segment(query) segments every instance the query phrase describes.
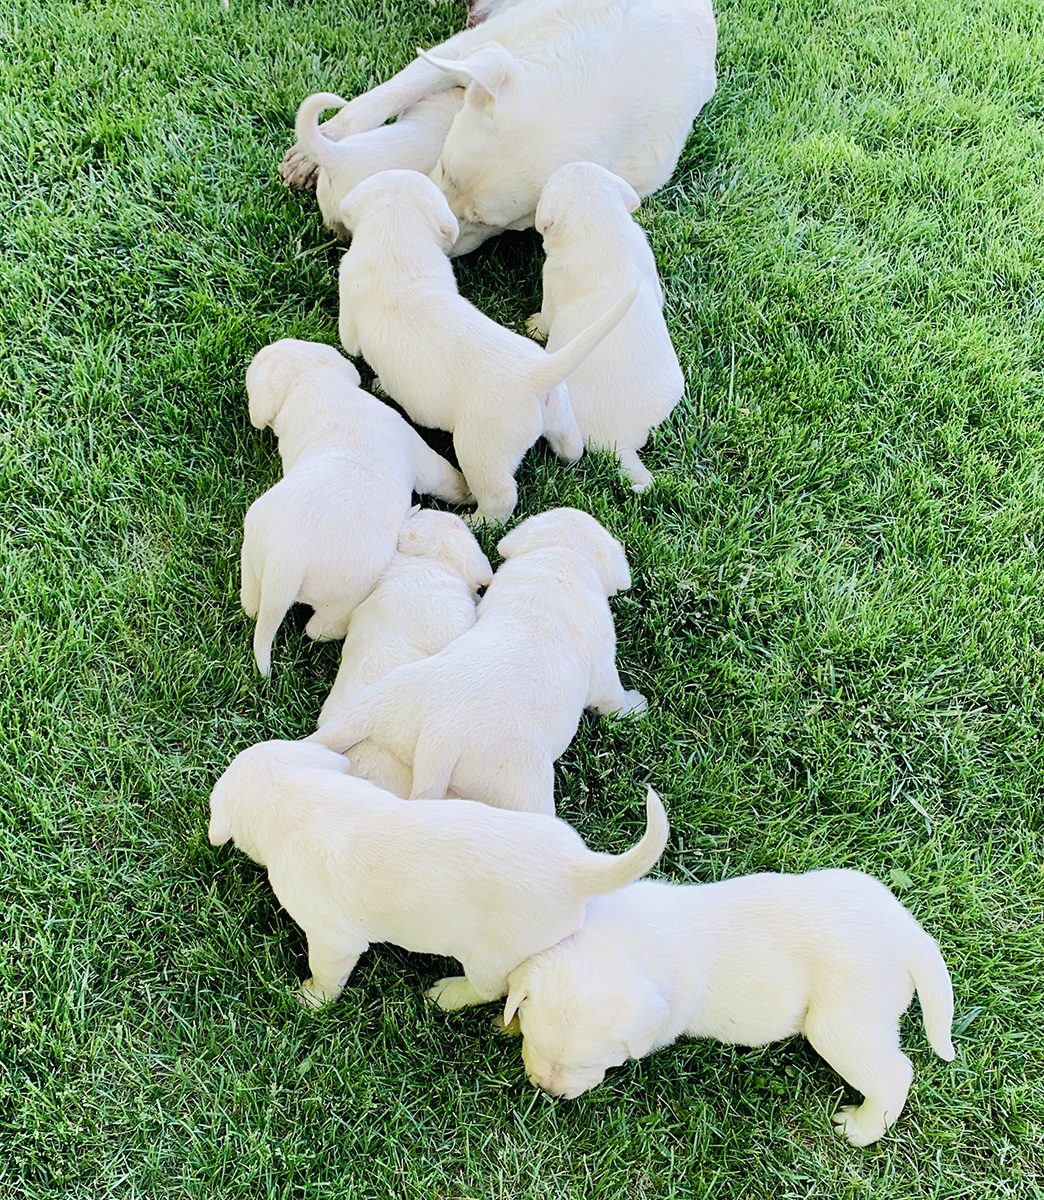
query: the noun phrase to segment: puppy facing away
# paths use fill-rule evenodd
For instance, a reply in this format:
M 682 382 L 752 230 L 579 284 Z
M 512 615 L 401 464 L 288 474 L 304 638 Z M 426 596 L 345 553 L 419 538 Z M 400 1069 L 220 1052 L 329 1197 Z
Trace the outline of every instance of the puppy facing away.
M 543 236 L 545 258 L 541 312 L 531 319 L 527 330 L 546 336 L 546 349 L 552 353 L 589 325 L 622 290 L 639 280 L 638 297 L 620 323 L 569 377 L 568 384 L 573 411 L 587 447 L 615 452 L 635 491 L 643 490 L 653 479 L 637 455 L 651 430 L 668 416 L 683 394 L 685 383 L 663 316 L 663 296 L 653 255 L 643 229 L 630 217 L 640 204 L 637 193 L 622 179 L 594 163 L 572 163 L 557 170 L 544 187 L 536 213 L 536 228 Z
M 898 1021 L 917 989 L 930 1045 L 947 1062 L 955 1057 L 950 1035 L 954 999 L 949 974 L 935 942 L 882 883 L 852 870 L 822 870 L 800 875 L 760 874 L 697 887 L 642 881 L 591 903 L 582 928 L 567 940 L 525 962 L 510 974 L 505 1025 L 517 1014 L 523 1037 L 523 1057 L 531 1082 L 556 1095 L 572 1098 L 599 1084 L 608 1068 L 649 1053 L 685 1035 L 756 1047 L 801 1032 L 823 1058 L 866 1099 L 861 1105 L 841 1107 L 832 1120 L 854 1146 L 865 1146 L 879 1139 L 902 1112 L 913 1076 L 912 1064 L 899 1047 Z
M 492 569 L 466 524 L 456 515 L 418 509 L 407 516 L 400 532 L 397 552 L 370 595 L 354 610 L 343 650 L 339 672 L 318 719 L 320 726 L 335 717 L 358 693 L 399 666 L 429 657 L 475 626 L 477 591 L 491 582 Z M 406 799 L 412 788 L 412 769 L 369 739 L 353 747 L 350 772 Z
M 299 144 L 318 166 L 316 193 L 324 223 L 340 237 L 349 236 L 340 217 L 340 202 L 358 183 L 372 175 L 390 169 L 411 169 L 426 174 L 433 169 L 452 121 L 463 103 L 463 89 L 453 88 L 425 98 L 406 110 L 392 123 L 335 142 L 320 132 L 317 119 L 321 112 L 330 107 L 343 107 L 346 101 L 331 93 L 317 93 L 309 96 L 300 104 L 296 119 L 296 134 Z
M 623 178 L 643 197 L 669 180 L 697 113 L 715 91 L 716 28 L 710 0 L 528 0 L 497 7 L 478 28 L 463 30 L 412 63 L 388 81 L 349 102 L 326 127 L 333 139 L 377 127 L 426 96 L 454 85 L 466 86 L 464 105 L 449 130 L 432 177 L 443 188 L 458 220 L 469 224 L 477 240 L 503 229 L 531 227 L 541 189 L 555 169 L 572 161 L 595 161 Z M 309 186 L 315 166 L 299 145 L 288 152 L 279 172 L 292 186 Z
M 592 516 L 566 507 L 530 517 L 500 541 L 498 550 L 505 560 L 479 604 L 476 626 L 432 657 L 397 669 L 362 693 L 310 739 L 353 755 L 355 745 L 367 738 L 413 769 L 411 797 L 440 798 L 452 792 L 499 808 L 554 814 L 554 762 L 570 744 L 585 706 L 603 714 L 633 715 L 645 710 L 645 698 L 622 687 L 615 663 L 616 637 L 607 598 L 630 586 L 630 574 L 623 548 Z
M 475 519 L 505 521 L 514 509 L 518 495 L 513 475 L 527 449 L 543 435 L 558 456 L 573 462 L 582 455 L 582 442 L 563 381 L 621 318 L 635 298 L 634 288 L 553 356 L 521 336 L 497 324 L 460 296 L 446 252 L 457 238 L 458 225 L 443 196 L 429 179 L 416 172 L 388 171 L 364 181 L 342 203 L 342 215 L 353 239 L 341 260 L 339 278 L 339 333 L 347 353 L 364 356 L 379 376 L 382 387 L 419 424 L 452 432 L 457 459 L 478 504 Z
M 210 800 L 209 839 L 216 846 L 232 838 L 239 849 L 265 868 L 279 902 L 306 932 L 311 976 L 301 987 L 301 1000 L 314 1007 L 338 998 L 360 954 L 373 942 L 390 941 L 409 950 L 451 956 L 461 961 L 465 976 L 440 981 L 431 996 L 446 1010 L 494 1000 L 507 992 L 507 974 L 524 959 L 579 929 L 588 900 L 637 879 L 657 861 L 668 837 L 667 818 L 659 798 L 649 789 L 645 835 L 631 849 L 617 856 L 592 852 L 566 822 L 530 813 L 507 813 L 464 800 L 402 801 L 366 781 L 348 776 L 344 757 L 308 742 L 271 741 L 250 747 L 238 755 L 215 785 Z
M 271 426 L 278 438 L 284 477 L 250 506 L 243 527 L 241 601 L 246 614 L 257 617 L 253 647 L 260 672 L 269 675 L 272 640 L 290 605 L 299 601 L 314 607 L 305 632 L 314 639 L 344 638 L 352 611 L 366 597 L 394 555 L 403 520 L 411 505 L 413 491 L 430 493 L 455 503 L 467 499 L 465 480 L 394 411 L 360 388 L 357 369 L 332 347 L 285 338 L 260 350 L 246 372 L 250 419 L 256 429 Z

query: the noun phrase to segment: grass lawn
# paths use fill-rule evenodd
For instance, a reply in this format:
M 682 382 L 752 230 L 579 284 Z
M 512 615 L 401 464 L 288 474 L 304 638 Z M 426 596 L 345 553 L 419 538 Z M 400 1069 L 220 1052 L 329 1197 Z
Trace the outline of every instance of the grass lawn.
M 463 8 L 406 0 L 173 2 L 0 0 L 0 177 L 5 210 L 0 261 L 0 730 L 0 895 L 0 1197 L 428 1197 L 449 1200 L 537 1197 L 1041 1197 L 1044 1186 L 1044 832 L 1042 828 L 1044 607 L 1044 10 L 1043 0 L 722 1 L 718 93 L 698 120 L 673 182 L 639 211 L 657 253 L 688 396 L 645 454 L 658 482 L 636 498 L 601 455 L 567 469 L 541 444 L 522 466 L 520 516 L 565 503 L 591 510 L 626 544 L 636 583 L 614 603 L 624 679 L 650 697 L 650 716 L 634 725 L 588 717 L 557 770 L 560 810 L 598 849 L 619 850 L 638 835 L 646 779 L 662 791 L 675 827 L 661 873 L 698 882 L 759 870 L 854 866 L 887 881 L 941 944 L 957 988 L 956 1063 L 932 1057 L 915 1003 L 902 1025 L 917 1075 L 906 1112 L 878 1147 L 856 1152 L 831 1131 L 828 1115 L 848 1090 L 800 1038 L 756 1051 L 688 1041 L 618 1070 L 581 1100 L 557 1103 L 527 1084 L 517 1046 L 492 1032 L 491 1008 L 449 1017 L 424 1006 L 421 990 L 449 964 L 382 946 L 366 955 L 340 1004 L 313 1016 L 290 998 L 306 968 L 302 936 L 276 904 L 260 868 L 205 838 L 208 789 L 234 753 L 261 738 L 308 733 L 337 668 L 337 646 L 311 644 L 291 621 L 277 637 L 272 680 L 258 677 L 237 593 L 243 512 L 279 474 L 273 439 L 249 428 L 243 370 L 256 349 L 286 334 L 336 342 L 336 247 L 321 229 L 314 198 L 286 192 L 275 177 L 299 98 L 319 88 L 357 94 L 463 23 Z M 458 265 L 463 291 L 516 329 L 539 302 L 539 240 L 509 234 Z

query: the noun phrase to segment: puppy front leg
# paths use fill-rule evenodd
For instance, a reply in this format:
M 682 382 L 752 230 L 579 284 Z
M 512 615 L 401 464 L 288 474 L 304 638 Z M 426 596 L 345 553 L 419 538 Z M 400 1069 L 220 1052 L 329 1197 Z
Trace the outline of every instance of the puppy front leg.
M 419 494 L 428 494 L 451 503 L 467 503 L 473 499 L 467 481 L 462 473 L 453 468 L 449 462 L 429 447 L 418 435 L 417 440 L 417 458 L 414 483 L 414 490 Z
M 625 690 L 620 680 L 614 657 L 607 657 L 597 664 L 592 674 L 590 689 L 586 707 L 606 716 L 614 715 L 620 718 L 638 716 L 645 712 L 647 703 L 643 695 L 635 690 Z
M 297 997 L 305 1007 L 319 1008 L 338 999 L 362 952 L 366 947 L 365 943 L 357 952 L 347 954 L 342 951 L 314 941 L 308 937 L 309 963 L 312 975 L 301 984 Z
M 472 967 L 466 976 L 443 978 L 425 993 L 426 997 L 444 1011 L 449 1012 L 494 1001 L 508 993 L 507 976 L 497 968 L 489 970 Z

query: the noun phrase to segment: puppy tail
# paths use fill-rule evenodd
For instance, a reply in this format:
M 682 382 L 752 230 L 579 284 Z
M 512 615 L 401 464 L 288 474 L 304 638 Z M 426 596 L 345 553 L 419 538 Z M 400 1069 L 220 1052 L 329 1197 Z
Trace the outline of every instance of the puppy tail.
M 351 706 L 340 711 L 305 740 L 312 742 L 316 742 L 340 753 L 344 753 L 362 741 L 373 735 L 373 723 L 370 713 L 361 710 L 354 700 Z
M 295 120 L 295 131 L 297 142 L 309 156 L 320 166 L 328 169 L 338 161 L 338 143 L 328 138 L 320 132 L 318 122 L 319 115 L 328 108 L 343 108 L 347 101 L 333 93 L 320 92 L 308 96 L 300 103 Z
M 259 671 L 264 676 L 269 676 L 271 668 L 271 650 L 276 632 L 291 605 L 295 602 L 303 582 L 302 573 L 284 562 L 280 563 L 273 557 L 268 557 L 262 573 L 260 600 L 253 642 L 254 654 Z
M 951 1029 L 954 1011 L 954 1000 L 951 980 L 945 963 L 936 942 L 922 930 L 922 942 L 916 958 L 911 967 L 911 972 L 920 1001 L 926 1033 L 933 1050 L 945 1061 L 953 1061 L 955 1053 L 951 1038 Z
M 596 854 L 587 869 L 586 891 L 589 897 L 615 890 L 636 881 L 655 865 L 664 849 L 669 835 L 669 823 L 661 798 L 649 787 L 647 793 L 647 825 L 642 839 L 629 850 L 619 855 Z
M 634 301 L 638 288 L 636 284 L 604 314 L 564 346 L 550 355 L 533 370 L 531 377 L 535 391 L 546 392 L 564 380 L 579 366 L 625 315 Z

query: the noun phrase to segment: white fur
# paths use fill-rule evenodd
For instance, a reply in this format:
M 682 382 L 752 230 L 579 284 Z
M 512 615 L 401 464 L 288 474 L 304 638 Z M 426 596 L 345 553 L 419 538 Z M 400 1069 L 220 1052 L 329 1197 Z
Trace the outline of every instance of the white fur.
M 669 180 L 696 115 L 715 90 L 716 27 L 709 0 L 530 0 L 500 8 L 478 27 L 460 32 L 383 84 L 348 103 L 330 124 L 331 137 L 376 127 L 425 96 L 457 83 L 467 85 L 464 106 L 454 121 L 433 174 L 460 220 L 471 223 L 471 240 L 460 252 L 500 229 L 532 226 L 540 190 L 555 169 L 571 161 L 592 160 L 620 175 L 643 197 Z M 280 168 L 286 181 L 303 185 L 313 168 L 306 155 L 295 146 Z
M 253 647 L 260 672 L 269 674 L 272 640 L 287 610 L 295 601 L 311 605 L 315 611 L 305 630 L 310 638 L 344 638 L 352 611 L 366 597 L 394 555 L 401 525 L 411 505 L 413 491 L 430 493 L 453 502 L 468 498 L 463 478 L 394 411 L 360 388 L 357 369 L 332 347 L 285 338 L 257 352 L 246 374 L 251 423 L 257 428 L 272 427 L 278 438 L 284 477 L 250 506 L 244 522 L 241 594 L 244 611 L 257 618 Z
M 436 984 L 439 1002 L 446 1008 L 489 1001 L 505 994 L 507 974 L 525 958 L 579 929 L 588 899 L 638 878 L 657 861 L 668 835 L 667 816 L 654 792 L 648 793 L 646 833 L 634 847 L 619 856 L 593 853 L 567 823 L 535 814 L 506 813 L 462 800 L 404 802 L 365 781 L 345 775 L 349 765 L 343 757 L 313 743 L 272 741 L 241 752 L 212 789 L 209 840 L 216 846 L 232 838 L 239 849 L 268 869 L 269 880 L 281 904 L 307 935 L 311 977 L 302 986 L 301 999 L 313 1006 L 338 998 L 360 954 L 372 943 L 388 941 L 413 951 L 452 956 L 463 964 L 465 976 Z
M 759 874 L 698 887 L 643 881 L 591 903 L 581 931 L 512 972 L 504 1022 L 517 1014 L 523 1035 L 523 1059 L 532 1082 L 557 1095 L 572 1098 L 599 1084 L 608 1068 L 645 1055 L 685 1035 L 756 1047 L 801 1032 L 819 1053 L 865 1099 L 862 1105 L 840 1108 L 832 1120 L 854 1146 L 875 1142 L 901 1114 L 912 1078 L 912 1064 L 899 1048 L 898 1021 L 917 988 L 930 1044 L 947 1062 L 955 1057 L 950 1037 L 954 998 L 948 973 L 935 942 L 882 884 L 858 871 L 826 870 L 800 875 Z
M 565 751 L 575 733 L 585 706 L 605 714 L 631 715 L 645 710 L 645 700 L 639 693 L 624 691 L 615 664 L 615 632 L 607 597 L 630 586 L 630 574 L 622 547 L 591 516 L 574 509 L 559 509 L 526 519 L 497 547 L 505 560 L 479 604 L 476 626 L 435 656 L 396 670 L 358 696 L 354 703 L 313 735 L 313 740 L 346 752 L 367 737 L 413 769 L 411 796 L 439 798 L 449 791 L 499 808 L 554 814 L 554 761 Z
M 527 449 L 542 435 L 560 457 L 572 462 L 582 454 L 582 443 L 563 380 L 619 320 L 635 297 L 633 289 L 553 357 L 527 339 L 495 323 L 459 295 L 446 251 L 456 238 L 457 224 L 444 197 L 427 177 L 415 172 L 389 171 L 358 184 L 341 206 L 353 242 L 341 260 L 339 329 L 342 344 L 351 355 L 362 354 L 378 374 L 383 388 L 419 424 L 452 432 L 458 461 L 478 504 L 475 520 L 504 520 L 513 512 L 518 495 L 513 475 Z
M 316 93 L 306 98 L 299 107 L 296 120 L 297 142 L 318 165 L 316 196 L 325 224 L 342 238 L 348 235 L 340 216 L 340 202 L 358 183 L 374 174 L 391 169 L 411 169 L 427 174 L 437 162 L 446 134 L 463 101 L 463 88 L 452 88 L 423 99 L 403 112 L 394 122 L 334 142 L 320 131 L 316 119 L 325 108 L 345 106 L 346 101 L 331 93 Z
M 451 514 L 420 510 L 409 514 L 400 531 L 397 551 L 375 588 L 353 612 L 337 677 L 320 714 L 319 725 L 329 722 L 360 692 L 397 667 L 429 657 L 475 626 L 477 590 L 491 583 L 491 566 L 462 519 Z M 412 787 L 412 771 L 406 765 L 369 739 L 353 747 L 351 773 L 406 799 Z
M 637 299 L 620 323 L 568 378 L 570 400 L 587 448 L 614 451 L 636 490 L 643 490 L 653 479 L 636 454 L 651 430 L 668 416 L 683 394 L 685 383 L 663 316 L 663 295 L 648 237 L 631 216 L 640 203 L 636 193 L 623 179 L 592 163 L 573 163 L 557 170 L 544 187 L 536 213 L 536 228 L 543 236 L 545 255 L 541 312 L 530 323 L 530 329 L 547 337 L 546 349 L 553 353 L 591 323 L 623 290 L 640 280 Z

